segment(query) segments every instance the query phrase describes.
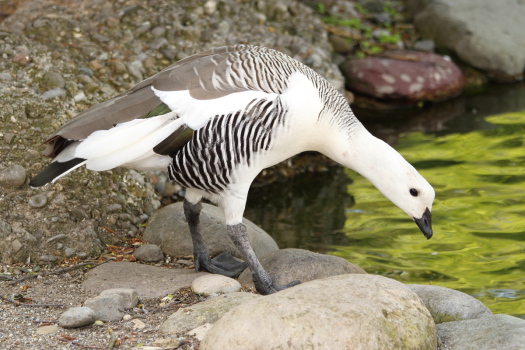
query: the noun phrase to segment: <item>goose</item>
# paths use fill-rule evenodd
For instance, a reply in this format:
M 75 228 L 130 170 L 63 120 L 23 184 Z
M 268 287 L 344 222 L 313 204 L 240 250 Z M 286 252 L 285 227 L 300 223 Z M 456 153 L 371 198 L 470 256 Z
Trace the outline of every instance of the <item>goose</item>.
M 275 283 L 261 265 L 247 238 L 246 228 L 242 221 L 250 185 L 259 172 L 303 151 L 317 151 L 364 176 L 387 198 L 413 219 L 428 240 L 432 235 L 431 210 L 435 194 L 431 185 L 394 149 L 368 132 L 355 116 L 346 100 L 330 83 L 307 66 L 276 50 L 248 45 L 234 45 L 216 48 L 190 56 L 177 62 L 119 95 L 80 113 L 47 138 L 44 155 L 53 158 L 51 163 L 30 180 L 30 186 L 38 187 L 54 181 L 82 165 L 93 171 L 102 171 L 121 166 L 140 170 L 166 169 L 171 179 L 186 188 L 183 210 L 189 226 L 194 249 L 195 269 L 235 277 L 247 267 L 251 270 L 256 290 L 262 294 L 270 294 L 300 283 L 295 280 L 284 286 Z M 203 197 L 222 207 L 229 236 L 244 258 L 244 262 L 223 254 L 211 259 L 199 228 L 199 216 Z

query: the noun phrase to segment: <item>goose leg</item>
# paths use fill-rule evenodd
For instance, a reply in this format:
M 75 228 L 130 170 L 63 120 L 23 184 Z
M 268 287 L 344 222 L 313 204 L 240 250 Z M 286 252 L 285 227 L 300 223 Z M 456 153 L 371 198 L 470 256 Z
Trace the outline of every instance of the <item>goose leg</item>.
M 294 281 L 284 286 L 275 284 L 260 263 L 253 250 L 247 238 L 246 226 L 241 223 L 233 225 L 228 225 L 227 227 L 228 233 L 239 251 L 240 251 L 248 265 L 252 274 L 253 280 L 256 288 L 259 293 L 264 295 L 271 294 L 284 289 L 291 287 L 300 283 L 300 281 Z
M 204 240 L 199 227 L 199 218 L 202 207 L 200 202 L 193 204 L 186 200 L 185 200 L 183 205 L 184 211 L 189 227 L 192 239 L 194 250 L 194 262 L 196 271 L 204 270 L 214 274 L 219 274 L 235 278 L 247 267 L 246 263 L 237 261 L 229 252 L 225 252 L 213 259 L 210 259 L 209 253 L 204 243 Z

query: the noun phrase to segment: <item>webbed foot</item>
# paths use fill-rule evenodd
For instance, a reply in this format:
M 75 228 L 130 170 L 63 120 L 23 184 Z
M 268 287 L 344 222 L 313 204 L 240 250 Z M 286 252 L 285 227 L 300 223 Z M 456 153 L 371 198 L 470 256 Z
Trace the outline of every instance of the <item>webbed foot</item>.
M 200 254 L 195 254 L 195 267 L 196 271 L 203 270 L 214 274 L 218 274 L 233 278 L 238 277 L 247 266 L 245 262 L 238 260 L 232 256 L 230 252 L 225 251 L 216 257 L 212 259 L 206 255 Z
M 285 289 L 292 287 L 301 283 L 301 282 L 297 280 L 289 283 L 283 286 L 276 284 L 273 281 L 269 284 L 262 285 L 258 283 L 255 283 L 256 288 L 259 293 L 263 295 L 267 295 L 272 294 Z

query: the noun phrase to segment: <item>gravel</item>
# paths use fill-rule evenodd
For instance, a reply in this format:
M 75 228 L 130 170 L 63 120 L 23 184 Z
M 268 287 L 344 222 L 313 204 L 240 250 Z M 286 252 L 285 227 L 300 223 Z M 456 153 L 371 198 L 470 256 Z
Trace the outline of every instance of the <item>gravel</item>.
M 97 296 L 83 291 L 81 284 L 85 277 L 81 268 L 56 275 L 47 275 L 23 281 L 14 285 L 9 281 L 3 281 L 0 273 L 0 342 L 2 349 L 17 350 L 37 349 L 42 350 L 69 349 L 109 349 L 114 343 L 119 344 L 118 349 L 133 349 L 139 345 L 150 346 L 157 346 L 161 344 L 181 344 L 180 349 L 197 349 L 199 342 L 195 337 L 183 334 L 170 336 L 161 333 L 158 328 L 169 316 L 181 307 L 190 305 L 203 299 L 187 290 L 182 290 L 169 301 L 159 299 L 141 300 L 138 306 L 125 312 L 124 320 L 116 322 L 98 322 L 94 325 L 77 328 L 65 328 L 59 326 L 59 321 L 66 322 L 61 315 L 71 308 L 82 307 L 85 301 Z M 31 273 L 20 270 L 26 268 L 19 266 L 16 270 L 19 275 L 9 275 L 13 278 L 27 277 Z M 45 267 L 38 273 L 56 271 L 59 267 Z M 34 305 L 32 306 L 14 303 L 14 299 Z

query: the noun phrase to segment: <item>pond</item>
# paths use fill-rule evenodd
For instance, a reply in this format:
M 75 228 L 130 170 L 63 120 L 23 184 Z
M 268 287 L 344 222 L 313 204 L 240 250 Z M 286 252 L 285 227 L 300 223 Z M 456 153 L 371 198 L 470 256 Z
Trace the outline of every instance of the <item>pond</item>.
M 429 180 L 437 192 L 433 212 L 434 237 L 427 241 L 413 222 L 374 188 L 367 180 L 354 172 L 340 167 L 328 167 L 324 173 L 300 175 L 288 182 L 252 189 L 245 216 L 266 230 L 277 242 L 280 248 L 299 248 L 336 255 L 362 267 L 369 273 L 385 275 L 405 283 L 431 284 L 456 289 L 476 297 L 494 312 L 525 318 L 525 85 L 493 86 L 482 93 L 442 103 L 426 108 L 386 112 L 374 112 L 355 109 L 356 114 L 374 134 L 390 143 Z

